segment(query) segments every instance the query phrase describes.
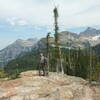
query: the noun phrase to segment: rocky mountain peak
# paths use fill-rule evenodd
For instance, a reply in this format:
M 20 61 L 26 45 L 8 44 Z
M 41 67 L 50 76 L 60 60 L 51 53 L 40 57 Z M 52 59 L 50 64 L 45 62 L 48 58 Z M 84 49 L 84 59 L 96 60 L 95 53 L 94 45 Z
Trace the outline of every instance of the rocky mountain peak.
M 37 41 L 37 39 L 35 38 L 30 38 L 26 40 L 32 42 L 33 41 Z
M 96 36 L 100 34 L 100 30 L 94 29 L 96 28 L 88 27 L 85 31 L 81 32 L 80 31 L 80 36 L 83 37 L 91 37 Z
M 19 39 L 14 42 L 16 44 L 23 45 L 24 46 L 28 46 L 28 44 L 31 46 L 38 41 L 36 40 L 38 39 L 32 38 L 30 38 L 26 40 Z
M 14 42 L 19 42 L 24 41 L 22 39 L 18 39 Z
M 84 31 L 88 31 L 97 30 L 95 28 L 89 27 Z
M 66 31 L 60 32 L 59 35 L 59 43 L 62 47 L 63 48 L 70 48 L 70 46 L 73 48 L 78 48 L 76 47 L 84 48 L 90 45 L 90 43 L 93 47 L 94 46 L 100 43 L 100 30 L 94 29 L 96 28 L 88 27 L 85 31 L 81 32 L 79 36 L 78 34 L 72 32 Z M 35 38 L 30 38 L 26 40 L 19 39 L 17 40 L 13 43 L 2 50 L 0 50 L 0 60 L 1 64 L 3 62 L 7 62 L 11 60 L 16 58 L 19 55 L 24 53 L 21 52 L 27 53 L 25 52 L 30 52 L 34 47 L 34 50 L 36 50 L 40 48 L 45 48 L 46 46 L 46 39 L 44 38 L 40 39 L 42 40 L 38 40 Z M 50 41 L 54 47 L 53 42 L 54 44 L 54 38 L 51 38 Z
M 24 40 L 20 39 L 18 39 L 13 43 L 18 44 L 19 44 L 23 43 Z
M 37 42 L 37 40 L 33 38 L 26 40 L 19 39 L 17 40 L 16 41 L 5 48 L 1 50 L 0 51 L 0 58 L 1 66 L 3 63 L 7 63 L 7 62 L 12 60 L 16 58 L 18 57 L 16 56 L 20 56 L 21 53 L 21 55 L 27 52 L 31 52 L 31 51 L 34 47 Z

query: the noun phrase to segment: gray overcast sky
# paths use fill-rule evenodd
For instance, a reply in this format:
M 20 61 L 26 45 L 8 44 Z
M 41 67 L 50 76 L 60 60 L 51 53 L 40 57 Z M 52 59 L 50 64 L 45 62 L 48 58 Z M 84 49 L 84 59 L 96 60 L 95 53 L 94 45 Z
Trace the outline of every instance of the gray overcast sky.
M 66 27 L 80 26 L 93 25 L 99 25 L 100 21 L 99 19 L 100 13 L 100 0 L 0 0 L 0 18 L 5 20 L 9 22 L 9 23 L 13 25 L 18 24 L 22 25 L 26 24 L 41 25 L 51 25 L 52 23 L 52 10 L 54 6 L 52 1 L 54 1 L 57 6 L 58 6 L 60 15 L 60 24 L 62 25 L 66 25 Z

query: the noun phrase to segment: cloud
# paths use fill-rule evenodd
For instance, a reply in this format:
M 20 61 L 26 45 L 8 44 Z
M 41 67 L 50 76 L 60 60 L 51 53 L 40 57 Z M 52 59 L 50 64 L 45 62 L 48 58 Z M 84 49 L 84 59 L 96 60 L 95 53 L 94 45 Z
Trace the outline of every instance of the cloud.
M 52 11 L 54 7 L 54 4 L 58 6 L 59 12 L 59 25 L 65 27 L 80 27 L 84 26 L 99 25 L 100 21 L 99 19 L 100 13 L 99 14 L 100 8 L 100 0 L 41 0 L 43 1 L 39 0 L 0 0 L 0 18 L 7 21 L 8 22 L 13 25 L 17 24 L 21 25 L 30 24 L 38 26 L 52 26 L 53 24 L 53 13 Z
M 27 25 L 29 23 L 25 20 L 16 18 L 17 17 L 11 17 L 13 18 L 8 18 L 6 21 L 10 24 L 14 26 L 15 25 Z
M 74 32 L 78 32 L 83 31 L 83 27 L 90 26 L 96 27 L 100 28 L 100 0 L 0 0 L 0 40 L 0 48 L 2 48 L 13 42 L 15 40 L 19 38 L 25 39 L 26 38 L 34 37 L 41 38 L 41 37 L 46 36 L 47 32 L 52 32 L 54 29 L 54 25 L 53 12 L 54 6 L 55 4 L 58 8 L 59 12 L 59 20 L 58 20 L 60 28 L 60 31 L 67 30 L 73 31 Z

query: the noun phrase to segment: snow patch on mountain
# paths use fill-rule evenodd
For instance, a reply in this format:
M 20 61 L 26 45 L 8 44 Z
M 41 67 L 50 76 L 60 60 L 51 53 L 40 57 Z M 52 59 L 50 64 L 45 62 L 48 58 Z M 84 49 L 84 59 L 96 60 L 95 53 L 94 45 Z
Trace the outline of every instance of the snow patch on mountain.
M 100 39 L 100 35 L 99 35 L 92 37 L 92 40 L 96 41 Z

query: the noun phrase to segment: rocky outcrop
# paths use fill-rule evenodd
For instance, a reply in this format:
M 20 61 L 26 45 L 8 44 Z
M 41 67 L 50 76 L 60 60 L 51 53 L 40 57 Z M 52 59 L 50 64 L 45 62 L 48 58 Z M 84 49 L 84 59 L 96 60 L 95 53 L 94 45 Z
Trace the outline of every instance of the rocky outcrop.
M 88 27 L 87 29 L 79 34 L 80 38 L 80 40 L 84 41 L 88 41 L 92 47 L 93 46 L 100 44 L 100 30 L 98 30 L 94 28 Z
M 80 36 L 85 37 L 91 37 L 95 36 L 100 35 L 100 30 L 94 29 L 96 28 L 88 27 L 86 30 L 80 33 Z
M 72 76 L 63 75 L 60 73 L 50 73 L 49 76 L 44 77 L 42 76 L 38 76 L 38 72 L 36 71 L 27 71 L 29 72 L 25 72 L 21 73 L 20 77 L 19 79 L 11 80 L 4 80 L 0 81 L 0 100 L 100 100 L 100 87 L 98 86 L 91 85 L 86 81 L 80 78 Z

